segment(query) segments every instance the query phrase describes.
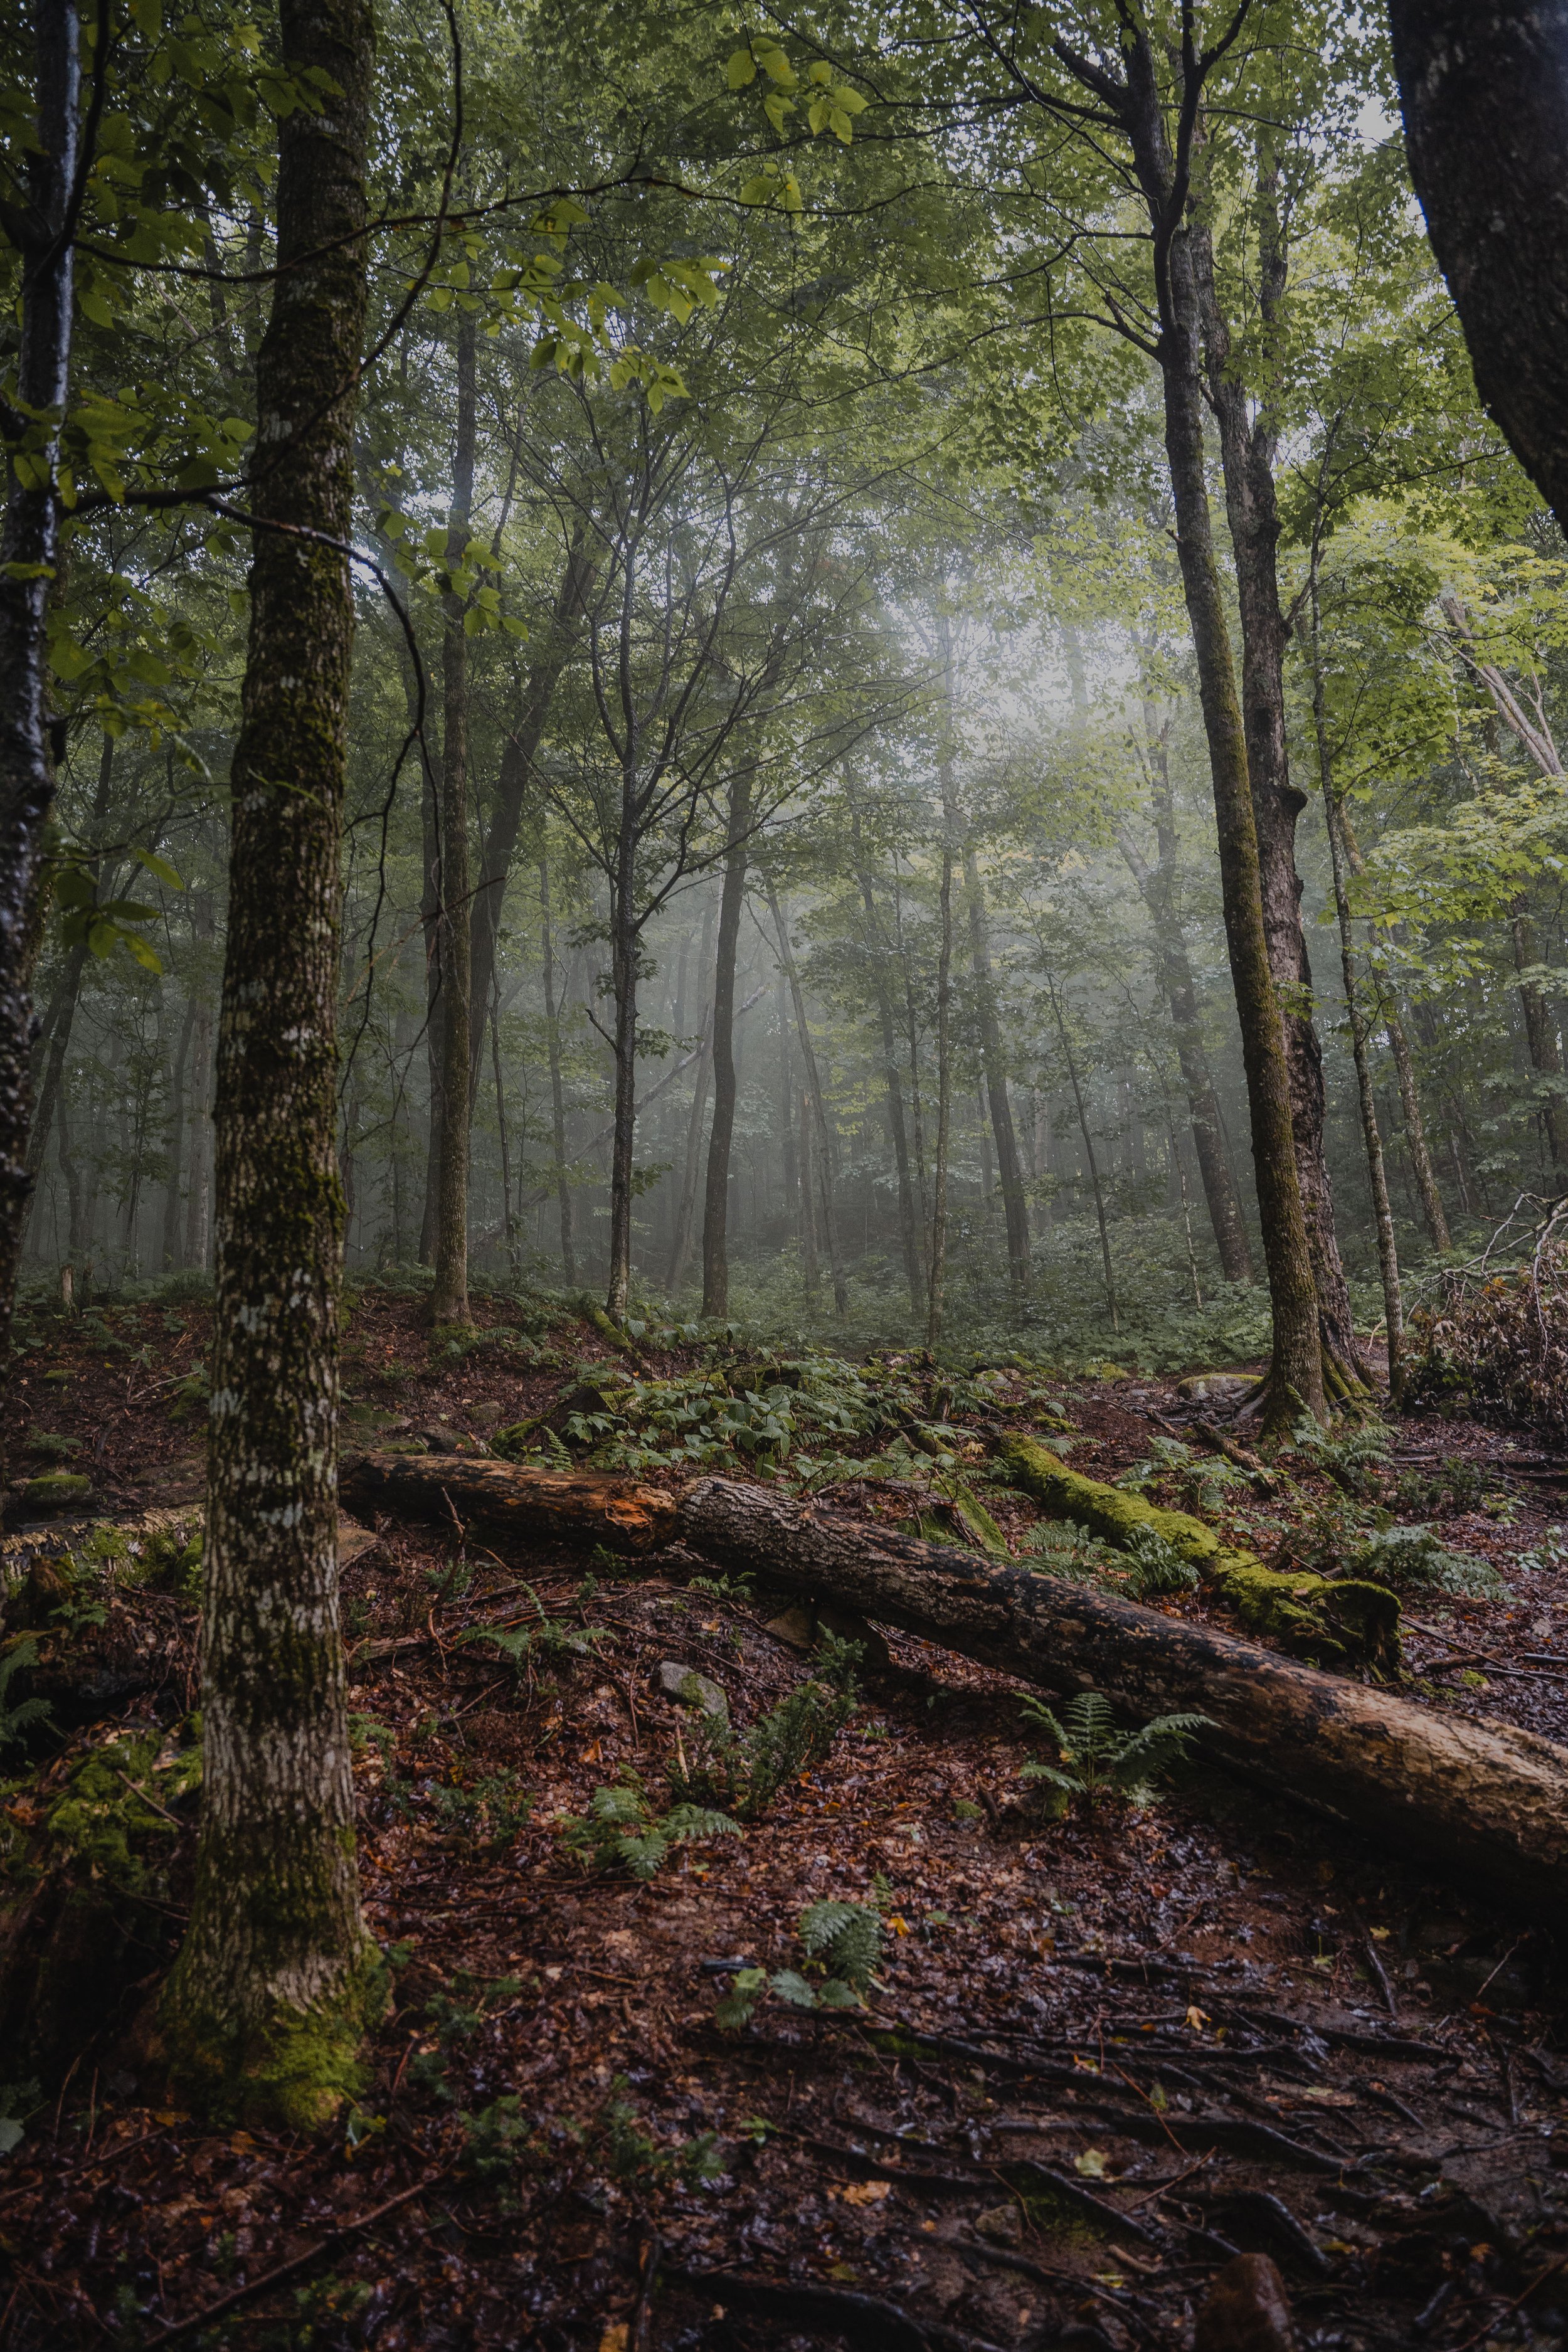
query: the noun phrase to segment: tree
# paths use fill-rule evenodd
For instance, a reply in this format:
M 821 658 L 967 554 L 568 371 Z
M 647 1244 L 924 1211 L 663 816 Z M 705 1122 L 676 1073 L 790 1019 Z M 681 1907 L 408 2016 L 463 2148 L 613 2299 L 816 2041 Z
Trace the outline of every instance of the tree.
M 243 722 L 233 757 L 230 914 L 218 1041 L 216 1289 L 202 1633 L 203 1809 L 190 1925 L 161 2007 L 174 2073 L 210 2104 L 312 2125 L 345 2094 L 364 2026 L 384 2000 L 382 1970 L 361 1918 L 336 1557 L 338 1330 L 343 1204 L 335 1154 L 341 833 L 354 608 L 349 556 L 354 419 L 366 306 L 365 175 L 374 60 L 373 20 L 363 0 L 280 0 L 279 48 L 284 69 L 323 95 L 288 112 L 279 129 L 277 276 L 256 373 L 260 459 L 250 491 L 255 532 Z

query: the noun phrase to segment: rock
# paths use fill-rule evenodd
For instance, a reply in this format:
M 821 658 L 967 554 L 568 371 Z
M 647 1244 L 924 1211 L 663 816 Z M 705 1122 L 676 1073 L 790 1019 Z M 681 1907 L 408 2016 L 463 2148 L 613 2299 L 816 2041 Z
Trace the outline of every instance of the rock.
M 976 2217 L 973 2225 L 977 2233 L 995 2244 L 1016 2248 L 1022 2242 L 1022 2225 L 1016 2205 L 1009 2201 L 983 2212 Z
M 1297 2352 L 1297 2339 L 1284 2284 L 1278 2267 L 1268 2256 L 1243 2252 L 1219 2270 L 1197 2317 L 1194 2352 Z
M 710 1678 L 680 1662 L 665 1661 L 656 1669 L 653 1680 L 655 1686 L 680 1703 L 714 1717 L 727 1724 L 729 1719 L 728 1701 L 724 1691 Z
M 764 1624 L 763 1631 L 787 1646 L 803 1653 L 811 1650 L 815 1640 L 815 1624 L 813 1612 L 803 1604 L 792 1607 Z
M 83 1474 L 55 1471 L 28 1479 L 20 1496 L 20 1507 L 25 1513 L 42 1514 L 80 1509 L 90 1505 L 93 1491 L 90 1478 Z
M 1219 1372 L 1203 1372 L 1186 1376 L 1175 1383 L 1177 1393 L 1190 1401 L 1202 1402 L 1233 1396 L 1247 1391 L 1256 1384 L 1247 1376 Z

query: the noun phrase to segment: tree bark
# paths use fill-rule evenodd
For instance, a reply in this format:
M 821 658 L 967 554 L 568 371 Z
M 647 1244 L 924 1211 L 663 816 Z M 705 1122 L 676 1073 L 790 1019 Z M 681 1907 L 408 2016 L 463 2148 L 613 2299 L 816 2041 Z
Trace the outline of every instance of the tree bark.
M 1560 1038 L 1546 994 L 1535 975 L 1541 961 L 1534 922 L 1521 899 L 1510 915 L 1510 934 L 1519 979 L 1518 992 L 1522 1010 L 1529 1058 L 1539 1083 L 1539 1105 L 1554 1170 L 1560 1174 L 1568 1167 L 1568 1106 L 1563 1093 L 1563 1056 Z
M 1053 975 L 1047 966 L 1045 973 L 1051 1007 L 1068 1076 L 1095 1206 L 1101 1253 L 1107 1305 L 1113 1334 L 1120 1331 L 1119 1311 L 1103 1190 L 1079 1077 Z
M 561 1248 L 564 1278 L 570 1286 L 577 1280 L 574 1233 L 574 1205 L 567 1169 L 563 1087 L 558 1006 L 556 998 L 548 856 L 542 854 L 539 863 L 542 979 L 546 1020 L 546 1033 L 552 1100 L 552 1140 L 560 1220 Z
M 1363 1385 L 1366 1377 L 1335 1232 L 1331 1192 L 1324 1146 L 1325 1096 L 1321 1048 L 1312 1017 L 1312 978 L 1300 909 L 1302 886 L 1294 857 L 1296 825 L 1308 797 L 1289 777 L 1284 679 L 1288 625 L 1279 597 L 1277 555 L 1279 529 L 1274 467 L 1279 425 L 1267 387 L 1253 414 L 1247 387 L 1233 365 L 1230 331 L 1218 300 L 1207 228 L 1194 228 L 1191 251 L 1203 324 L 1209 397 L 1218 423 L 1229 533 L 1234 552 L 1243 646 L 1241 688 L 1247 770 L 1255 821 L 1263 924 L 1280 1013 L 1289 1084 L 1298 1181 L 1318 1302 L 1322 1347 L 1337 1384 Z M 1268 131 L 1260 133 L 1258 299 L 1265 333 L 1275 331 L 1288 266 Z
M 364 0 L 280 0 L 281 67 L 323 89 L 321 110 L 300 106 L 280 121 L 273 307 L 258 355 L 251 616 L 240 732 L 233 755 L 229 920 L 219 1039 L 217 1097 L 217 1248 L 202 1635 L 203 1807 L 189 1929 L 162 2004 L 163 2029 L 175 2079 L 215 2110 L 275 2116 L 292 2129 L 316 2126 L 349 2089 L 363 2025 L 384 1999 L 384 1977 L 361 1920 L 336 1556 L 339 1308 L 343 1207 L 334 1153 L 341 855 L 354 602 L 345 544 L 353 521 L 353 436 L 366 300 L 365 172 L 374 58 L 374 25 Z
M 952 1097 L 951 980 L 952 936 L 952 897 L 954 861 L 952 844 L 944 824 L 939 907 L 940 931 L 937 994 L 938 1105 L 933 1171 L 933 1195 L 927 1346 L 933 1349 L 941 1339 L 945 1303 L 949 1165 Z
M 1395 1067 L 1406 1145 L 1429 1238 L 1436 1251 L 1447 1254 L 1452 1247 L 1451 1234 L 1431 1158 L 1414 1064 L 1401 1014 L 1388 992 L 1384 992 L 1380 1007 Z
M 1254 1278 L 1250 1244 L 1223 1139 L 1217 1100 L 1202 1034 L 1195 987 L 1175 904 L 1177 840 L 1165 730 L 1155 729 L 1146 705 L 1144 720 L 1156 838 L 1156 863 L 1151 867 L 1124 829 L 1119 834 L 1120 845 L 1150 916 L 1156 960 L 1166 999 L 1187 1101 L 1192 1137 L 1211 1225 L 1225 1280 L 1249 1284 Z
M 919 1316 L 928 1297 L 911 1165 L 895 1024 L 888 972 L 890 953 L 877 907 L 873 881 L 861 856 L 858 815 L 853 819 L 858 876 L 868 922 L 868 946 L 881 1032 L 884 1076 L 899 1192 L 900 1238 L 911 1312 Z
M 368 1454 L 344 1461 L 342 1493 L 356 1507 L 432 1520 L 451 1527 L 454 1517 L 538 1539 L 603 1545 L 620 1553 L 639 1554 L 671 1541 L 674 1533 L 675 1504 L 664 1491 L 612 1475 L 537 1468 L 478 1458 Z
M 78 170 L 80 26 L 77 0 L 35 0 L 33 121 L 25 127 L 24 206 L 5 208 L 5 233 L 20 251 L 19 334 L 13 410 L 5 418 L 13 454 L 0 538 L 0 1375 L 8 1364 L 15 1290 L 33 1176 L 27 1164 L 31 1114 L 32 977 L 43 930 L 38 862 L 56 787 L 48 729 L 47 604 L 58 565 L 60 502 L 58 473 L 60 425 L 68 404 L 73 308 L 73 237 L 69 215 Z
M 725 861 L 717 939 L 710 1036 L 713 1101 L 704 1192 L 702 1317 L 723 1319 L 729 1313 L 727 1239 L 731 1160 L 736 1096 L 733 1024 L 736 953 L 744 899 L 752 804 L 752 778 L 750 767 L 742 767 L 731 784 L 726 818 L 728 848 Z
M 1410 170 L 1436 257 L 1455 301 L 1481 398 L 1524 467 L 1568 530 L 1568 184 L 1562 161 L 1568 145 L 1568 0 L 1531 0 L 1529 5 L 1477 9 L 1468 0 L 1390 0 L 1389 17 Z
M 826 1596 L 876 1622 L 893 1624 L 1059 1694 L 1095 1687 L 1140 1719 L 1163 1711 L 1202 1711 L 1213 1719 L 1205 1748 L 1228 1769 L 1268 1784 L 1290 1801 L 1331 1809 L 1358 1833 L 1377 1839 L 1400 1856 L 1415 1851 L 1445 1875 L 1555 1919 L 1568 1911 L 1568 1749 L 1521 1729 L 1488 1727 L 1424 1709 L 1357 1681 L 1321 1672 L 1202 1624 L 1117 1600 L 1084 1585 L 929 1543 L 751 1486 L 710 1478 L 687 1488 L 677 1516 L 680 1540 L 712 1561 L 806 1594 Z
M 503 749 L 494 803 L 485 834 L 471 907 L 470 1008 L 470 1096 L 476 1094 L 483 1036 L 482 1009 L 489 1003 L 506 887 L 537 754 L 559 679 L 572 651 L 575 626 L 593 572 L 593 561 L 579 537 L 570 545 L 547 635 L 530 669 L 516 724 Z
M 169 1151 L 159 1260 L 161 1271 L 168 1271 L 179 1265 L 182 1220 L 182 1173 L 184 1158 L 187 1083 L 196 1017 L 196 1002 L 194 991 L 187 994 L 178 1044 L 171 1069 L 169 1104 Z
M 468 598 L 451 586 L 443 596 L 443 742 L 440 781 L 441 901 L 437 937 L 442 1003 L 439 1187 L 431 1317 L 434 1324 L 463 1324 L 468 1320 L 467 1225 L 473 1089 L 469 1045 L 471 954 L 468 824 L 468 638 L 466 627 Z M 457 404 L 452 498 L 449 508 L 446 560 L 449 573 L 461 565 L 469 537 L 476 455 L 477 411 L 475 314 L 459 311 L 456 341 Z M 478 1007 L 482 1033 L 485 1002 Z
M 184 1261 L 186 1266 L 205 1270 L 209 1253 L 212 1169 L 211 1087 L 213 1040 L 213 1006 L 208 958 L 215 927 L 212 899 L 204 892 L 193 893 L 190 905 L 194 950 L 192 984 L 196 999 L 196 1019 L 193 1043 L 193 1072 L 187 1095 L 191 1127 L 188 1158 L 189 1175 Z

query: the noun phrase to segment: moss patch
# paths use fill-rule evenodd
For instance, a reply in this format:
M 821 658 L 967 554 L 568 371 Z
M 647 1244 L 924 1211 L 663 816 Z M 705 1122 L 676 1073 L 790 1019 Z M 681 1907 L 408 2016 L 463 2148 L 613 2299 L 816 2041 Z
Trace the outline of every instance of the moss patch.
M 279 2126 L 298 2132 L 320 2129 L 364 2085 L 365 2074 L 360 2056 L 365 2035 L 384 2015 L 388 2003 L 389 1975 L 381 1952 L 367 1941 L 358 1959 L 345 1970 L 334 1996 L 308 2009 L 279 2002 L 261 2017 L 242 2021 L 205 2013 L 191 2000 L 189 1984 L 177 1967 L 163 1997 L 158 2021 L 159 2055 L 165 2065 L 170 2090 L 214 2120 Z
M 44 1474 L 27 1481 L 21 1499 L 24 1511 L 39 1512 L 65 1511 L 87 1503 L 92 1496 L 91 1479 L 85 1475 L 58 1471 Z
M 1140 1529 L 1152 1528 L 1198 1572 L 1216 1595 L 1250 1631 L 1269 1634 L 1293 1652 L 1331 1663 L 1365 1662 L 1397 1672 L 1400 1606 L 1395 1593 L 1367 1580 L 1332 1580 L 1310 1572 L 1289 1573 L 1270 1570 L 1252 1554 L 1229 1547 L 1216 1531 L 1191 1514 L 1163 1507 L 1072 1470 L 1038 1440 L 1016 1435 L 1003 1438 L 998 1455 L 1016 1481 L 1054 1517 L 1072 1520 L 1121 1549 Z

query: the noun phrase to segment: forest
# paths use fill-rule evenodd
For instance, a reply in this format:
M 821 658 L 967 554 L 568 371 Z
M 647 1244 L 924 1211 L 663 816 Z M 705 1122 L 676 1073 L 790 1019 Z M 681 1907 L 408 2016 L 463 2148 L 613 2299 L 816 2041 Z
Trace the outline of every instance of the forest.
M 0 2347 L 420 2352 L 1562 2352 L 1568 2330 L 1568 0 L 893 0 L 738 11 L 725 0 L 14 0 L 0 40 Z

